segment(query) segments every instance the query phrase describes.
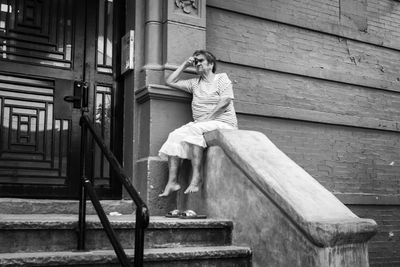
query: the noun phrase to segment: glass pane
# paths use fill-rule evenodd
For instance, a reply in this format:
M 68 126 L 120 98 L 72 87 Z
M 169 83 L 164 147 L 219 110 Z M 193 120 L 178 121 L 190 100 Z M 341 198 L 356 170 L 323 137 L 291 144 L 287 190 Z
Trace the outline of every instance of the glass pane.
M 53 97 L 48 97 L 41 95 L 29 94 L 10 92 L 4 91 L 0 91 L 0 96 L 10 97 L 15 98 L 20 98 L 31 99 L 47 101 L 52 101 L 53 99 Z
M 0 74 L 0 80 L 5 81 L 11 81 L 19 84 L 24 83 L 32 85 L 39 85 L 45 87 L 54 87 L 54 81 L 41 79 L 32 79 L 24 77 L 13 76 L 5 75 Z M 35 87 L 35 91 L 36 89 L 40 89 L 42 88 Z
M 60 52 L 64 52 L 64 34 L 57 34 L 57 50 Z M 59 18 L 63 17 L 65 10 L 65 0 L 59 0 L 59 3 L 57 13 L 57 18 Z M 64 30 L 65 23 L 64 19 L 57 19 L 57 32 L 61 33 L 65 31 Z
M 71 12 L 73 9 L 73 1 L 69 0 L 71 1 L 67 1 L 66 16 L 65 35 L 65 59 L 67 60 L 71 60 L 72 48 L 72 33 L 73 29 L 72 27 L 73 23 L 72 12 Z
M 40 108 L 44 108 L 45 107 L 45 103 L 30 102 L 26 101 L 14 100 L 7 99 L 3 101 L 5 104 L 19 106 L 17 105 L 28 106 Z
M 10 108 L 6 107 L 4 109 L 3 122 L 2 135 L 2 141 L 1 139 L 2 144 L 2 148 L 4 149 L 8 148 L 7 146 L 8 142 L 9 132 L 11 130 L 9 117 L 10 115 Z
M 60 139 L 61 133 L 60 124 L 60 120 L 55 120 L 54 123 L 54 128 L 52 132 L 53 133 L 52 137 L 53 143 L 53 158 L 52 156 L 53 162 L 53 168 L 59 168 L 60 164 Z
M 112 61 L 113 41 L 113 4 L 112 0 L 108 0 L 107 3 L 107 33 L 106 52 L 106 64 L 104 65 L 110 66 L 112 65 Z
M 53 105 L 51 104 L 48 105 L 47 114 L 47 130 L 52 130 L 53 120 Z
M 24 135 L 28 133 L 28 125 L 26 124 L 22 124 L 21 123 L 20 128 L 21 133 L 19 134 L 24 134 Z
M 113 72 L 111 67 L 99 67 L 97 68 L 98 72 L 104 73 L 108 73 L 111 74 Z
M 104 121 L 103 125 L 104 131 L 104 139 L 105 139 L 108 146 L 110 145 L 110 141 L 111 135 L 110 136 L 111 130 L 111 108 L 112 110 L 111 101 L 111 95 L 109 94 L 104 94 L 104 100 L 103 121 Z
M 112 120 L 111 113 L 112 106 L 111 103 L 111 94 L 104 94 L 104 110 L 103 115 L 104 117 L 103 122 L 104 120 L 103 127 L 104 137 L 103 137 L 108 147 L 110 147 L 111 141 L 111 118 Z M 103 172 L 105 177 L 109 177 L 110 170 L 108 161 L 105 161 L 104 166 Z
M 45 145 L 44 141 L 45 133 L 44 128 L 45 130 L 45 111 L 43 110 L 42 109 L 39 113 L 38 126 L 39 130 L 37 134 L 38 136 L 38 141 L 37 150 L 40 152 L 45 152 Z M 46 158 L 49 159 L 49 158 L 50 157 Z M 48 143 L 50 143 L 49 141 Z
M 110 87 L 98 86 L 96 88 L 97 92 L 100 92 L 111 93 L 111 89 Z
M 37 94 L 37 93 L 50 94 L 52 95 L 53 93 L 53 89 L 48 89 L 30 86 L 25 86 L 16 84 L 4 83 L 0 82 L 0 88 L 7 88 L 7 90 L 13 90 L 26 91 L 31 92 Z
M 54 143 L 54 139 L 52 134 L 53 132 L 53 128 L 54 126 L 52 116 L 53 112 L 52 105 L 48 105 L 48 107 L 45 114 L 45 118 L 46 122 L 45 126 L 44 135 L 43 141 L 45 145 L 45 151 L 44 151 L 47 156 L 51 155 L 51 159 L 53 159 L 54 158 L 52 153 L 54 153 L 54 151 L 52 148 L 52 143 Z
M 8 5 L 6 0 L 1 0 L 0 3 L 0 32 L 2 32 L 4 33 L 6 29 L 6 23 L 7 13 L 10 12 L 10 6 Z
M 96 95 L 95 122 L 95 126 L 99 133 L 103 136 L 102 132 L 103 116 L 103 98 L 101 93 L 97 93 Z M 94 169 L 94 175 L 95 179 L 99 179 L 103 177 L 103 165 L 104 159 L 102 156 L 100 149 L 96 143 L 95 147 L 95 151 L 94 154 L 95 158 Z
M 45 119 L 45 111 L 41 110 L 39 113 L 39 131 L 43 132 L 44 131 Z
M 112 65 L 113 43 L 113 0 L 99 0 L 98 20 L 97 47 L 97 67 L 99 72 L 108 73 L 112 73 Z
M 95 122 L 96 128 L 101 135 L 105 142 L 108 147 L 110 147 L 111 141 L 111 127 L 112 123 L 111 119 L 112 109 L 112 94 L 111 87 L 101 86 L 97 86 L 96 89 L 95 118 Z M 108 186 L 110 182 L 109 178 L 110 176 L 110 170 L 108 161 L 101 154 L 99 147 L 96 144 L 94 157 L 95 163 L 94 171 L 96 180 L 96 186 Z
M 104 63 L 104 37 L 105 15 L 104 17 L 105 11 L 105 5 L 104 0 L 99 0 L 99 10 L 98 17 L 99 17 L 98 24 L 98 34 L 97 39 L 98 37 L 97 50 L 97 64 L 99 65 L 103 65 Z
M 62 156 L 61 160 L 62 160 L 61 170 L 61 174 L 62 176 L 66 176 L 67 174 L 67 163 L 66 165 L 68 158 L 68 152 L 69 142 L 68 144 L 69 136 L 69 121 L 65 120 L 63 122 L 63 130 L 61 135 L 62 143 Z
M 37 125 L 37 121 L 35 117 L 32 117 L 30 121 L 30 137 L 31 143 L 36 143 L 37 129 L 36 130 Z M 34 149 L 37 150 L 37 148 Z
M 33 109 L 16 108 L 14 108 L 13 111 L 14 113 L 21 114 L 25 114 L 36 115 L 37 113 L 37 111 Z M 20 119 L 23 121 L 25 121 L 25 118 L 27 119 L 27 117 L 23 117 Z

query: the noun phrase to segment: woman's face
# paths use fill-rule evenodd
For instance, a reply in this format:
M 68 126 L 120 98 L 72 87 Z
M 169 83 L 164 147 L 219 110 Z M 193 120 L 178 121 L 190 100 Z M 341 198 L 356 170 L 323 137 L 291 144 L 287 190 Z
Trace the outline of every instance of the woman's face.
M 207 60 L 204 55 L 200 54 L 196 56 L 195 55 L 195 60 L 194 62 L 197 73 L 200 74 L 211 72 L 213 67 L 213 64 L 209 64 Z

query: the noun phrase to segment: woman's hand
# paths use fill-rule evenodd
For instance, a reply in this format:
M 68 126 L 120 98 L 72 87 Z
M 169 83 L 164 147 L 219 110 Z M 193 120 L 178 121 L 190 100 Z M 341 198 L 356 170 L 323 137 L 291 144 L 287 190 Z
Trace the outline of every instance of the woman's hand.
M 185 68 L 192 66 L 193 66 L 195 60 L 196 59 L 192 56 L 188 58 L 184 63 Z
M 166 80 L 166 84 L 171 87 L 182 90 L 187 92 L 186 88 L 178 83 L 179 79 L 179 77 L 181 74 L 187 67 L 192 66 L 195 60 L 196 59 L 192 56 L 191 56 L 180 65 Z
M 198 121 L 204 122 L 206 121 L 215 120 L 219 115 L 223 114 L 228 106 L 232 100 L 232 98 L 228 97 L 222 97 L 224 98 L 220 98 L 219 102 L 217 104 L 211 112 L 207 114 L 205 114 L 198 119 Z

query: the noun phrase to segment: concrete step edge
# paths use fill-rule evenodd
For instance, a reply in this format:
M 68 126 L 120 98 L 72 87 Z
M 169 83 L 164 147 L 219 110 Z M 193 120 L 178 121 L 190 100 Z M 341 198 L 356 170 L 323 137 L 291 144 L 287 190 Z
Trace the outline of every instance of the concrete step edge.
M 77 214 L 79 209 L 79 200 L 70 200 L 48 199 L 32 199 L 10 198 L 0 198 L 0 209 L 1 213 L 10 214 Z M 135 206 L 132 200 L 101 200 L 101 203 L 104 209 L 108 212 L 114 211 L 119 212 L 123 214 L 130 214 L 134 212 Z M 95 214 L 94 208 L 89 200 L 87 202 L 87 214 Z
M 76 229 L 78 222 L 78 215 L 60 214 L 48 214 L 44 215 L 38 214 L 0 214 L 0 230 L 16 230 L 39 229 Z M 216 228 L 232 228 L 233 224 L 232 221 L 221 219 L 201 219 L 195 220 L 189 219 L 169 218 L 158 216 L 152 216 L 150 219 L 150 223 L 148 229 L 177 229 Z M 109 219 L 114 228 L 121 229 L 131 229 L 135 228 L 135 215 L 123 215 L 119 216 L 108 216 Z M 87 229 L 101 229 L 103 228 L 97 215 L 88 215 L 86 219 L 87 224 L 86 225 Z
M 46 252 L 24 253 L 6 253 L 0 254 L 0 266 L 56 266 L 60 264 L 67 264 L 69 265 L 89 263 L 94 264 L 101 264 L 116 263 L 118 260 L 113 250 L 98 250 L 82 252 L 80 251 L 58 252 Z M 220 246 L 216 247 L 190 247 L 168 248 L 153 248 L 144 250 L 144 262 L 155 261 L 190 260 L 220 258 L 249 258 L 252 254 L 251 249 L 247 247 L 231 246 Z M 133 261 L 134 250 L 130 249 L 125 250 L 128 257 Z

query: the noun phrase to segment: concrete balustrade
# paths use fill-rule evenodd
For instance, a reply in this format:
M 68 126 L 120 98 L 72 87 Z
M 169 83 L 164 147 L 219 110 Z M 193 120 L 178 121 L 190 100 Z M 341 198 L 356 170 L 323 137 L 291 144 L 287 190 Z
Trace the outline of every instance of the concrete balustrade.
M 206 155 L 204 171 L 204 186 L 202 192 L 196 196 L 189 197 L 186 207 L 193 208 L 214 218 L 230 219 L 234 222 L 233 243 L 249 245 L 252 249 L 254 266 L 352 266 L 368 266 L 368 240 L 377 232 L 377 225 L 374 220 L 359 218 L 318 182 L 274 145 L 266 136 L 259 132 L 238 130 L 218 130 L 206 134 L 206 140 L 210 146 Z

